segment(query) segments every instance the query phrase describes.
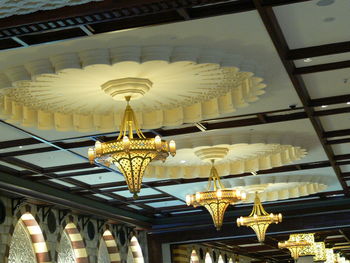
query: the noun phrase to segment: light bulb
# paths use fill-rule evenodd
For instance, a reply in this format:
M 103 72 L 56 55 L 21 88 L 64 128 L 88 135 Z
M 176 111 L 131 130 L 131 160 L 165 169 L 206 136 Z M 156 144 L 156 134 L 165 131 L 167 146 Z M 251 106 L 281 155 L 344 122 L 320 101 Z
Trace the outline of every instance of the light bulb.
M 95 144 L 95 152 L 96 156 L 100 156 L 102 153 L 102 143 L 100 141 L 96 141 Z
M 175 156 L 176 152 L 176 146 L 175 141 L 171 140 L 169 143 L 169 150 L 171 155 L 174 156 Z
M 189 206 L 191 203 L 191 196 L 190 195 L 186 195 L 186 204 Z
M 95 150 L 93 148 L 89 148 L 88 151 L 88 158 L 91 164 L 95 163 L 94 162 L 95 156 Z
M 162 142 L 160 136 L 157 135 L 155 138 L 154 143 L 155 141 L 155 147 L 158 152 L 161 151 Z
M 130 141 L 128 137 L 126 136 L 124 136 L 123 139 L 123 146 L 125 151 L 129 151 L 130 147 Z
M 195 196 L 197 202 L 199 202 L 201 198 L 201 195 L 198 191 Z
M 221 199 L 222 197 L 222 190 L 220 189 L 218 189 L 216 193 L 218 199 Z

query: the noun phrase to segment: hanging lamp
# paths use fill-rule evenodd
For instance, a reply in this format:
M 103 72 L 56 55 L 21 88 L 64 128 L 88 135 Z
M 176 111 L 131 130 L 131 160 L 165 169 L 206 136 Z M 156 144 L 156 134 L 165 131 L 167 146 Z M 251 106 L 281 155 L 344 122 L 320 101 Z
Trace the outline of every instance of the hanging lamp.
M 278 247 L 281 249 L 285 249 L 285 248 L 289 250 L 293 259 L 296 260 L 301 256 L 304 256 L 315 255 L 314 242 L 314 233 L 299 233 L 297 234 L 291 234 L 288 240 L 283 242 L 278 242 Z
M 172 140 L 168 142 L 161 139 L 158 135 L 154 138 L 146 138 L 140 129 L 134 113 L 129 103 L 131 96 L 126 96 L 125 99 L 127 104 L 122 121 L 118 138 L 115 140 L 107 142 L 96 141 L 95 147 L 88 149 L 88 156 L 91 163 L 97 162 L 109 167 L 113 163 L 124 176 L 130 192 L 134 194 L 134 198 L 137 198 L 137 195 L 140 191 L 144 172 L 150 162 L 156 159 L 165 161 L 169 154 L 173 156 L 176 154 L 176 149 L 175 142 Z M 137 137 L 134 137 L 134 130 Z
M 242 217 L 237 218 L 237 225 L 238 227 L 243 226 L 251 227 L 255 232 L 260 243 L 263 243 L 265 239 L 266 231 L 270 224 L 274 223 L 277 224 L 281 222 L 282 222 L 282 214 L 268 214 L 263 207 L 257 192 L 255 194 L 255 199 L 253 209 L 250 215 L 246 217 Z
M 210 174 L 206 191 L 200 192 L 196 192 L 196 194 L 188 195 L 186 197 L 186 202 L 189 207 L 191 205 L 195 207 L 204 206 L 208 210 L 212 217 L 214 225 L 218 231 L 221 229 L 223 222 L 225 212 L 227 208 L 230 204 L 234 204 L 246 198 L 246 194 L 240 190 L 230 189 L 226 189 L 222 183 L 219 175 L 214 165 L 214 159 L 211 160 L 212 166 L 210 170 Z

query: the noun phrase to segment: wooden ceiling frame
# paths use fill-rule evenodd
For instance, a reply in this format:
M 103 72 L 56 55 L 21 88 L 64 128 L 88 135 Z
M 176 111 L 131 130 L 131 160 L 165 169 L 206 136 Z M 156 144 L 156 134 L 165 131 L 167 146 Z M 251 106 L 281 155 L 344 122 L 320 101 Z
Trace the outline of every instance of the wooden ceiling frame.
M 260 16 L 282 62 L 297 93 L 304 107 L 306 113 L 314 128 L 335 173 L 343 189 L 346 196 L 350 196 L 349 188 L 346 182 L 343 178 L 342 172 L 334 157 L 335 155 L 330 143 L 322 137 L 325 132 L 319 118 L 315 114 L 314 108 L 309 106 L 311 101 L 312 101 L 304 81 L 296 70 L 295 62 L 288 60 L 288 54 L 290 50 L 281 28 L 272 8 L 270 7 L 264 7 L 261 0 L 253 0 L 257 10 Z

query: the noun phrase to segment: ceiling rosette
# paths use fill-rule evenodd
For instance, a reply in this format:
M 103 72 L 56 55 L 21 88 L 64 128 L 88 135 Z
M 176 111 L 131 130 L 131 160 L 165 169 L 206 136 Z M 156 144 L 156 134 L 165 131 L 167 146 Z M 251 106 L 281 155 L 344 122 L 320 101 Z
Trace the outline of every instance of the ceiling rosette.
M 305 137 L 294 134 L 282 135 L 268 133 L 236 133 L 228 130 L 221 134 L 209 132 L 199 133 L 194 137 L 188 138 L 181 138 L 181 136 L 176 139 L 177 147 L 177 153 L 175 157 L 168 160 L 164 163 L 160 161 L 152 162 L 145 171 L 145 177 L 158 178 L 187 178 L 208 177 L 211 166 L 211 160 L 216 160 L 215 165 L 220 176 L 253 172 L 279 167 L 294 162 L 303 158 L 308 152 L 300 145 L 305 145 Z
M 82 132 L 118 130 L 125 103 L 120 101 L 123 95 L 138 95 L 130 102 L 135 111 L 141 127 L 145 129 L 158 128 L 164 126 L 176 126 L 186 123 L 192 123 L 234 112 L 237 108 L 244 107 L 257 100 L 266 91 L 262 76 L 253 61 L 246 61 L 241 57 L 228 52 L 211 49 L 200 49 L 188 47 L 147 46 L 143 47 L 129 46 L 106 49 L 85 50 L 79 53 L 65 53 L 10 68 L 0 73 L 0 115 L 8 122 L 41 129 L 55 129 L 59 131 L 69 131 L 73 130 Z

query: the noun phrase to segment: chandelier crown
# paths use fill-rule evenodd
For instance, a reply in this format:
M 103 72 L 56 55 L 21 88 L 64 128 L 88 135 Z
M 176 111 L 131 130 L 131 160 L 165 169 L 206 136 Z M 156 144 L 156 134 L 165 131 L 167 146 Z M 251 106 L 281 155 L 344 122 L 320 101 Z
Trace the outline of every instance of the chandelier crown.
M 113 163 L 124 176 L 130 192 L 134 194 L 134 198 L 137 198 L 137 193 L 139 193 L 141 188 L 143 175 L 149 163 L 154 160 L 160 160 L 165 161 L 169 154 L 173 156 L 176 154 L 176 146 L 174 141 L 166 141 L 161 139 L 158 135 L 153 138 L 147 138 L 142 132 L 139 126 L 134 112 L 129 103 L 132 96 L 124 96 L 127 103 L 120 128 L 120 133 L 116 140 L 105 142 L 96 141 L 95 147 L 89 148 L 88 153 L 89 159 L 91 163 L 97 162 L 109 167 Z M 134 138 L 134 131 L 136 134 L 137 138 Z

